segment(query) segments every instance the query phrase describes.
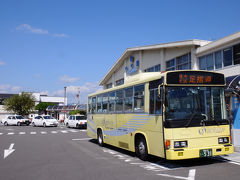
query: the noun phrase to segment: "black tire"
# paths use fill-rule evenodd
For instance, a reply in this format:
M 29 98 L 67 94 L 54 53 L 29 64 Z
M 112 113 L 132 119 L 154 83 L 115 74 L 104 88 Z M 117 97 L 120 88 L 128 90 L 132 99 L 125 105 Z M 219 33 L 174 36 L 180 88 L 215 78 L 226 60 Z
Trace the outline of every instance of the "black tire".
M 69 128 L 69 123 L 66 123 L 66 127 Z
M 32 126 L 35 127 L 36 126 L 34 122 L 32 122 Z
M 98 130 L 97 135 L 97 141 L 99 145 L 99 146 L 103 147 L 104 145 L 103 137 L 102 130 Z
M 45 129 L 46 127 L 46 123 L 44 121 L 43 126 Z
M 146 161 L 148 158 L 148 151 L 146 141 L 144 137 L 140 137 L 136 140 L 135 149 L 136 154 L 141 160 Z
M 17 122 L 17 126 L 21 126 L 21 123 L 19 122 Z
M 6 120 L 4 123 L 4 126 L 8 126 L 8 124 Z
M 79 129 L 80 128 L 79 124 L 76 124 L 76 128 Z

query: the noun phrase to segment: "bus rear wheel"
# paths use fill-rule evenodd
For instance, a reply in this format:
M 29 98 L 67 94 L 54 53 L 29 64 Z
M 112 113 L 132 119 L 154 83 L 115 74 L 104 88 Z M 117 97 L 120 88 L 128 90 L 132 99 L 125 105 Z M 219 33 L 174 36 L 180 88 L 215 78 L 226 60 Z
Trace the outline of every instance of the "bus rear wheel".
M 104 146 L 103 137 L 102 130 L 98 130 L 97 135 L 97 139 L 99 146 L 103 147 Z
M 140 137 L 136 140 L 135 149 L 136 154 L 141 160 L 146 161 L 148 158 L 148 153 L 146 141 L 144 137 Z

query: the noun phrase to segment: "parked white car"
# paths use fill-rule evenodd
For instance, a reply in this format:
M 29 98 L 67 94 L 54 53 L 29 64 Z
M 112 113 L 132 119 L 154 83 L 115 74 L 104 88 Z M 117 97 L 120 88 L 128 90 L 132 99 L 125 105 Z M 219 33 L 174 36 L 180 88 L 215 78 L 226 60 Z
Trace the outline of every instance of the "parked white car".
M 67 127 L 84 128 L 85 128 L 87 127 L 87 123 L 86 116 L 82 115 L 70 115 L 67 120 L 65 124 L 66 124 Z
M 3 120 L 2 118 L 2 123 L 6 126 L 11 125 L 15 125 L 20 126 L 24 124 L 25 125 L 29 125 L 31 123 L 29 119 L 22 117 L 24 116 L 18 115 L 10 115 L 6 116 Z
M 38 115 L 40 116 L 35 116 L 37 117 L 33 118 L 32 122 L 32 126 L 41 126 L 45 127 L 50 126 L 56 126 L 57 128 L 58 124 L 58 121 L 56 119 L 49 115 Z

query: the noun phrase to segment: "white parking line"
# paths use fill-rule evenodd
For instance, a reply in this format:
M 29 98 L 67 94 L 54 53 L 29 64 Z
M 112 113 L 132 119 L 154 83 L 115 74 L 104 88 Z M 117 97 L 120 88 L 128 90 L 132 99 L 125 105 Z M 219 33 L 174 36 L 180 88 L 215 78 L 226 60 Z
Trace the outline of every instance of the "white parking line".
M 26 132 L 19 132 L 19 136 L 20 135 L 26 134 Z
M 0 133 L 0 135 L 3 135 L 3 133 Z
M 59 132 L 55 131 L 51 131 L 52 134 L 57 134 Z
M 93 138 L 83 138 L 81 139 L 71 139 L 74 141 L 80 141 L 89 140 Z
M 73 133 L 78 132 L 80 131 L 75 130 L 69 130 L 71 132 L 75 132 Z
M 64 130 L 65 131 L 60 131 L 63 133 L 68 133 L 68 132 Z
M 41 131 L 41 134 L 47 134 L 47 132 L 43 131 Z
M 14 135 L 14 132 L 10 132 L 6 135 Z
M 30 134 L 36 134 L 36 132 L 30 132 Z

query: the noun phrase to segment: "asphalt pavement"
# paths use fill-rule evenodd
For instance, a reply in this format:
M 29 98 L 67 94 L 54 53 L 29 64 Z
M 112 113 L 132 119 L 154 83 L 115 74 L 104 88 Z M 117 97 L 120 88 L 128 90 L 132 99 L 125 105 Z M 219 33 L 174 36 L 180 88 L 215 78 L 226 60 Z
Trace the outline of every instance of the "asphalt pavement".
M 240 171 L 239 152 L 232 155 L 212 158 L 194 159 L 181 161 L 168 161 L 164 159 L 156 157 L 151 157 L 149 161 L 142 161 L 135 157 L 134 153 L 119 149 L 111 146 L 99 147 L 96 142 L 88 137 L 85 129 L 74 129 L 63 127 L 47 127 L 49 128 L 24 126 L 19 127 L 15 126 L 0 126 L 0 180 L 73 180 L 77 179 L 92 180 L 113 180 L 132 179 L 147 180 L 164 179 L 168 180 L 175 179 L 185 179 L 189 180 L 200 179 L 215 179 L 219 180 L 228 179 L 239 179 L 240 175 Z

